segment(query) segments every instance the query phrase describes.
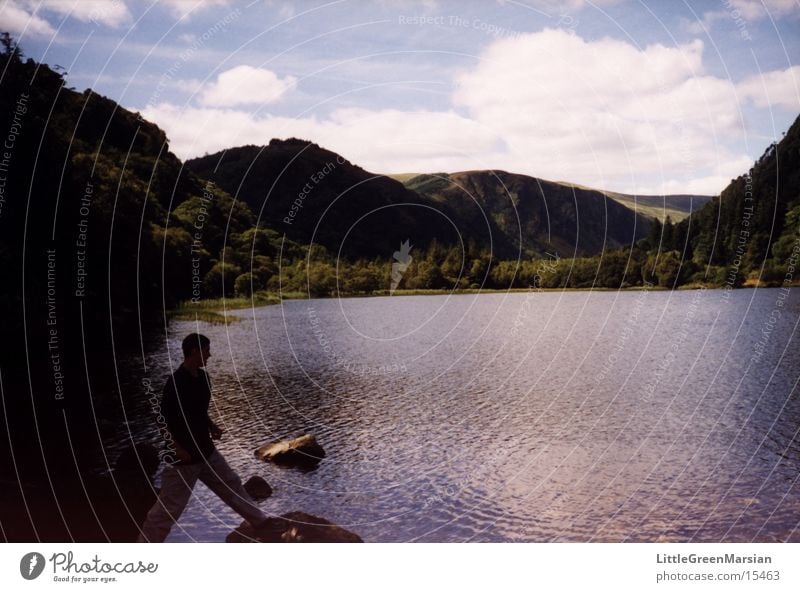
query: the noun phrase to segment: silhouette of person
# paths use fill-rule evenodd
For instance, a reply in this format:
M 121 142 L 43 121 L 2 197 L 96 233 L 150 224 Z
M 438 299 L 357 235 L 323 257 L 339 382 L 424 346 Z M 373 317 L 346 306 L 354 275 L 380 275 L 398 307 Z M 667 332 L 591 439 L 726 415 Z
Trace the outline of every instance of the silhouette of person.
M 211 393 L 210 379 L 204 368 L 210 355 L 210 339 L 203 335 L 193 332 L 182 341 L 184 360 L 177 370 L 168 378 L 164 387 L 161 410 L 174 444 L 177 461 L 166 466 L 161 477 L 162 484 L 157 501 L 148 512 L 137 542 L 163 542 L 187 505 L 194 486 L 198 479 L 255 528 L 263 528 L 268 518 L 255 504 L 244 488 L 240 479 L 216 448 L 213 441 L 221 439 L 223 432 L 208 416 Z

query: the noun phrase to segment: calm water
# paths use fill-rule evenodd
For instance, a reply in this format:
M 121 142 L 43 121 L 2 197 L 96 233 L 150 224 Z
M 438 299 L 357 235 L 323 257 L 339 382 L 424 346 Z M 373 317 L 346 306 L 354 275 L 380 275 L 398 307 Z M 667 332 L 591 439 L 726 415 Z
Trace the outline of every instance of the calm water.
M 788 295 L 777 290 L 670 292 L 529 293 L 287 301 L 283 305 L 235 312 L 242 320 L 227 327 L 199 324 L 212 341 L 211 373 L 215 387 L 214 412 L 227 432 L 219 448 L 244 478 L 262 474 L 276 493 L 260 505 L 269 514 L 301 510 L 327 518 L 360 534 L 367 541 L 761 541 L 800 540 L 800 404 L 798 400 L 800 289 Z M 200 484 L 170 541 L 220 541 L 241 520 Z M 314 433 L 329 455 L 314 472 L 284 469 L 255 461 L 252 450 L 266 441 Z M 170 343 L 147 354 L 148 371 L 132 370 L 131 389 L 142 392 L 139 412 L 145 404 L 140 379 L 147 377 L 160 389 L 166 371 L 180 362 L 179 340 L 196 325 L 178 321 L 170 326 Z

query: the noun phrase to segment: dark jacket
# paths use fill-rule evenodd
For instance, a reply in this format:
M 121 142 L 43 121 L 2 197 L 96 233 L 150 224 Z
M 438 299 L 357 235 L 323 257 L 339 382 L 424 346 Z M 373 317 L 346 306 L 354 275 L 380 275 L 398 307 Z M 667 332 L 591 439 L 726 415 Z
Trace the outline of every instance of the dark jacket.
M 164 388 L 162 402 L 162 412 L 173 440 L 188 451 L 192 457 L 191 462 L 197 462 L 210 456 L 215 449 L 209 431 L 211 423 L 208 413 L 211 395 L 210 379 L 203 369 L 198 369 L 197 377 L 194 377 L 181 365 L 167 380 Z

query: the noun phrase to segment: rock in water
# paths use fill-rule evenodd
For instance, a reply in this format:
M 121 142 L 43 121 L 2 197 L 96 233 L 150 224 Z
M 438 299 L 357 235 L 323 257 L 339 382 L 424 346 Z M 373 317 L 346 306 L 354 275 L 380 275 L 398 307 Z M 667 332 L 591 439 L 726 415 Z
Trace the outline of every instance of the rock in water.
M 325 455 L 325 451 L 317 442 L 314 436 L 308 434 L 292 440 L 269 443 L 255 450 L 255 456 L 261 460 L 268 461 L 281 465 L 290 466 L 312 466 L 318 464 Z
M 359 543 L 363 542 L 360 536 L 319 517 L 297 511 L 285 514 L 280 517 L 270 518 L 265 526 L 257 530 L 245 521 L 235 530 L 226 537 L 226 542 L 234 543 L 257 542 L 280 542 L 289 543 L 294 542 L 317 543 Z
M 243 486 L 246 491 L 254 501 L 258 501 L 266 499 L 272 495 L 273 491 L 269 484 L 260 476 L 253 476 L 245 482 Z

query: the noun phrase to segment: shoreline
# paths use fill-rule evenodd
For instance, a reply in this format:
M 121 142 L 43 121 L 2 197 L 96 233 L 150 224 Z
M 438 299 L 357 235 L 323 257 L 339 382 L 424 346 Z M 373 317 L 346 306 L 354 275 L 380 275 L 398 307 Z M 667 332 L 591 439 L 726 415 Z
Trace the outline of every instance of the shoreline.
M 536 288 L 480 289 L 470 288 L 453 290 L 431 289 L 396 290 L 390 294 L 389 290 L 367 294 L 346 294 L 309 297 L 308 293 L 296 292 L 289 292 L 282 294 L 260 293 L 250 298 L 237 297 L 208 299 L 195 303 L 188 301 L 183 302 L 177 307 L 167 312 L 170 320 L 204 321 L 214 324 L 228 324 L 238 321 L 241 317 L 227 314 L 228 311 L 243 310 L 280 304 L 286 300 L 327 299 L 336 298 L 367 298 L 397 296 L 428 296 L 525 293 L 588 292 L 632 292 L 651 291 L 666 292 L 673 291 L 680 292 L 698 290 L 726 290 L 726 286 L 695 284 L 686 284 L 673 289 L 660 286 L 630 286 L 622 288 L 593 287 L 579 288 Z M 737 290 L 771 289 L 800 287 L 800 281 L 784 286 L 776 286 L 748 284 L 733 289 Z

